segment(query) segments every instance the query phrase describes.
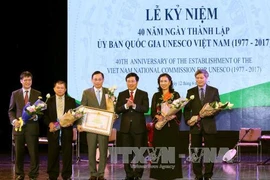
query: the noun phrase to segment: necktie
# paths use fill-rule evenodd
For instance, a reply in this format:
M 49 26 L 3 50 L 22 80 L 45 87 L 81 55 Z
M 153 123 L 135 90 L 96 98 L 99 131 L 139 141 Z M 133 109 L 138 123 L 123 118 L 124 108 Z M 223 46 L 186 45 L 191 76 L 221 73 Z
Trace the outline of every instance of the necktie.
M 135 92 L 131 91 L 130 94 L 130 98 L 133 102 L 134 98 L 133 93 Z
M 100 100 L 101 102 L 100 95 L 100 90 L 98 90 L 96 91 L 96 95 L 98 102 L 99 106 L 100 104 Z
M 204 89 L 202 88 L 200 89 L 201 93 L 200 95 L 201 99 L 201 100 L 202 105 L 205 97 L 204 94 Z
M 26 105 L 29 99 L 28 95 L 28 91 L 25 91 L 25 96 L 24 99 Z
M 57 115 L 58 119 L 63 115 L 64 109 L 63 98 L 62 97 L 58 97 L 57 111 Z

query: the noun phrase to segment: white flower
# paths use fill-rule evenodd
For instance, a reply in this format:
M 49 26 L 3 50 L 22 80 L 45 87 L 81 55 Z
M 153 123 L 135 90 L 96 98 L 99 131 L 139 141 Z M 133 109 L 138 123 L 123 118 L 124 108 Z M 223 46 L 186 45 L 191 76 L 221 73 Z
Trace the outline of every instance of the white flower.
M 47 103 L 48 99 L 50 98 L 50 94 L 48 93 L 47 92 L 46 99 L 45 103 Z
M 193 94 L 192 96 L 191 94 L 190 99 L 193 100 L 195 96 Z

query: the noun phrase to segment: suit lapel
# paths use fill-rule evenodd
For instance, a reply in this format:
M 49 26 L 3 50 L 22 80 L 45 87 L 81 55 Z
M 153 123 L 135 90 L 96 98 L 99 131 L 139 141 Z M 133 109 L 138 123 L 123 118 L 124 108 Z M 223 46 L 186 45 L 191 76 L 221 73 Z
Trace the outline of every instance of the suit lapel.
M 99 106 L 99 104 L 97 99 L 96 94 L 94 87 L 93 87 L 91 88 L 90 89 L 90 99 L 95 100 L 95 103 L 98 108 Z

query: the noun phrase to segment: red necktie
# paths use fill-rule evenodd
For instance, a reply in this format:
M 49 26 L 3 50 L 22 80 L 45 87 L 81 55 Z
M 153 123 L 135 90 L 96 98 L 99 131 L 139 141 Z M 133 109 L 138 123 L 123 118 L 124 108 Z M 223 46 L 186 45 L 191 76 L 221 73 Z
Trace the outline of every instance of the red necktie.
M 134 98 L 133 93 L 135 92 L 131 91 L 130 94 L 130 100 L 132 100 L 133 102 Z
M 24 99 L 26 105 L 29 99 L 28 96 L 28 91 L 25 91 L 25 96 Z

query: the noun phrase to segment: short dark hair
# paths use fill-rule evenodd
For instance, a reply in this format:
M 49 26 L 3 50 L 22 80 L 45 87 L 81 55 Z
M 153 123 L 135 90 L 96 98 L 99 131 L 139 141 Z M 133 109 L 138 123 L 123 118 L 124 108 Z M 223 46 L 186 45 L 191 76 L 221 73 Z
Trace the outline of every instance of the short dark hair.
M 130 77 L 135 77 L 135 78 L 138 83 L 139 79 L 139 77 L 136 73 L 130 72 L 132 73 L 127 74 L 125 80 L 128 81 L 126 80 Z
M 33 78 L 33 76 L 31 72 L 27 71 L 23 71 L 20 75 L 20 77 L 21 81 L 24 77 L 29 77 Z
M 207 79 L 209 76 L 209 72 L 208 74 L 207 70 L 203 69 L 198 69 L 195 73 L 195 77 L 199 74 L 204 74 L 204 75 Z
M 165 76 L 166 77 L 168 78 L 171 83 L 169 87 L 169 91 L 170 93 L 174 92 L 173 84 L 172 77 L 167 73 L 163 73 L 161 74 L 160 74 L 157 81 L 159 86 L 158 87 L 159 92 L 162 92 L 162 88 L 160 86 L 160 78 Z
M 92 78 L 93 80 L 93 76 L 97 74 L 101 74 L 103 79 L 104 79 L 104 74 L 100 71 L 96 71 L 92 74 Z
M 62 80 L 59 80 L 54 83 L 54 88 L 56 85 L 57 84 L 64 84 L 65 88 L 67 88 L 67 86 L 66 82 Z

